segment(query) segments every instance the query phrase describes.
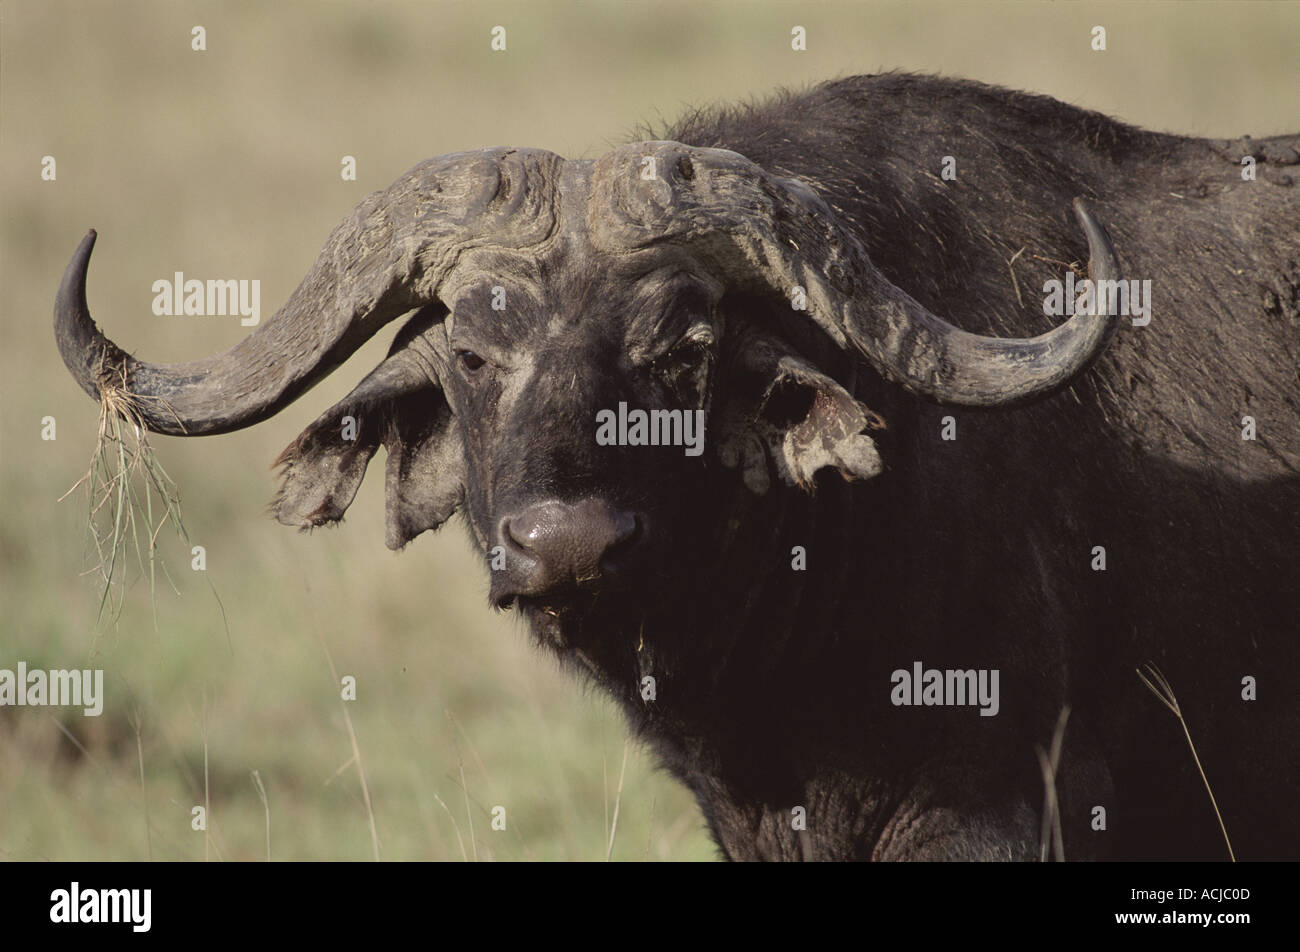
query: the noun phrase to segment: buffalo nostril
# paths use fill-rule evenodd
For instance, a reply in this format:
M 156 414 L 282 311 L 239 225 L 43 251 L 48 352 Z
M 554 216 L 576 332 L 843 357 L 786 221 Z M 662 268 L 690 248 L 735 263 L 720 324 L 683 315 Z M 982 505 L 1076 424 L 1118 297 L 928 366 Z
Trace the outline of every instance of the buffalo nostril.
M 614 537 L 609 547 L 620 546 L 635 540 L 640 534 L 642 521 L 636 514 L 619 510 L 614 512 Z
M 602 564 L 606 564 L 634 546 L 645 534 L 644 518 L 632 513 L 619 513 L 614 536 L 612 541 L 606 550 Z
M 505 525 L 509 540 L 526 552 L 531 552 L 535 544 L 541 541 L 547 530 L 545 526 L 537 521 L 532 521 L 525 519 L 507 519 Z

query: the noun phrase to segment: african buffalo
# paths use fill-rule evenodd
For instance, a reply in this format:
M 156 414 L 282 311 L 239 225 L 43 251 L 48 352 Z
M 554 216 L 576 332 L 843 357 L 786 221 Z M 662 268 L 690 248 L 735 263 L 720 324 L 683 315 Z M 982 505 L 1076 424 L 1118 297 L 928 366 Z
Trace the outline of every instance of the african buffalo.
M 1054 784 L 1066 858 L 1226 858 L 1224 837 L 1180 725 L 1134 672 L 1151 661 L 1169 678 L 1238 857 L 1300 859 L 1300 475 L 1300 191 L 1294 184 L 1300 136 L 1232 144 L 1149 132 L 1050 99 L 968 82 L 894 74 L 840 80 L 756 105 L 707 109 L 592 161 L 504 147 L 429 159 L 361 203 L 332 233 L 314 267 L 276 315 L 225 354 L 172 366 L 138 362 L 100 334 L 84 303 L 92 231 L 69 263 L 55 302 L 56 337 L 67 367 L 92 397 L 109 385 L 132 392 L 150 430 L 189 437 L 249 427 L 284 409 L 386 324 L 409 313 L 384 362 L 283 452 L 277 519 L 306 528 L 340 520 L 380 443 L 386 447 L 387 543 L 397 549 L 461 511 L 490 572 L 492 604 L 522 611 L 539 640 L 618 699 L 635 730 L 697 797 L 722 852 L 732 859 L 1023 859 L 1040 857 L 1045 781 L 1034 746 L 1048 746 L 1063 707 L 1071 710 Z M 1052 292 L 1083 259 L 1110 296 Z

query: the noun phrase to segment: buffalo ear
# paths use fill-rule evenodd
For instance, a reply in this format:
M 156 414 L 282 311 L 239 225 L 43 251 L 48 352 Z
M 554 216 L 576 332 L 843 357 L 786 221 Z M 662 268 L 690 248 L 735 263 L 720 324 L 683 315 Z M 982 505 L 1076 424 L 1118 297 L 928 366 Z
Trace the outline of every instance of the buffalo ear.
M 281 467 L 282 484 L 271 505 L 277 520 L 281 523 L 307 529 L 339 521 L 355 497 L 369 462 L 379 446 L 383 429 L 383 407 L 374 405 L 365 406 L 348 399 L 337 404 L 310 425 L 276 460 L 274 465 Z
M 452 413 L 441 392 L 431 389 L 407 396 L 398 401 L 388 422 L 388 431 L 384 439 L 388 454 L 386 469 L 386 545 L 391 549 L 400 549 L 422 532 L 439 527 L 459 507 L 464 495 L 464 460 L 462 447 L 452 422 Z
M 441 365 L 445 341 L 439 319 L 445 312 L 426 307 L 398 333 L 388 357 L 347 396 L 308 427 L 277 459 L 283 482 L 271 506 L 279 522 L 308 529 L 340 520 L 355 497 L 368 465 L 381 443 L 387 448 L 386 487 L 386 545 L 397 550 L 425 530 L 436 528 L 452 514 L 463 496 L 463 455 L 452 422 L 452 415 L 431 368 Z
M 768 337 L 747 341 L 740 371 L 752 381 L 749 389 L 754 395 L 739 414 L 734 407 L 723 431 L 727 434 L 719 453 L 724 465 L 740 467 L 746 485 L 760 495 L 768 488 L 767 459 L 778 477 L 788 484 L 810 490 L 818 470 L 833 466 L 847 479 L 869 479 L 881 473 L 883 466 L 873 438 L 864 431 L 884 428 L 884 420 L 856 400 L 846 389 L 793 351 Z M 756 377 L 760 382 L 755 392 L 752 382 Z

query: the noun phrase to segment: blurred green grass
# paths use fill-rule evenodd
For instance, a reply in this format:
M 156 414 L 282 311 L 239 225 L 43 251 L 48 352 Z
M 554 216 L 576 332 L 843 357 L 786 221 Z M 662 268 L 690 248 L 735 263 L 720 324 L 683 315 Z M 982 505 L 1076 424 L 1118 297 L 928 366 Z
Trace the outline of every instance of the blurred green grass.
M 183 360 L 229 347 L 248 332 L 233 318 L 154 318 L 150 283 L 179 269 L 197 277 L 259 277 L 265 319 L 295 286 L 333 226 L 361 198 L 429 155 L 500 144 L 540 146 L 572 156 L 594 156 L 644 122 L 671 118 L 688 104 L 757 96 L 775 87 L 892 68 L 958 75 L 1043 92 L 1156 129 L 1223 137 L 1296 131 L 1300 5 L 1216 3 L 853 4 L 687 3 L 84 3 L 11 0 L 0 3 L 0 382 L 0 666 L 104 667 L 108 700 L 98 720 L 53 709 L 0 708 L 0 857 L 18 859 L 203 859 L 206 840 L 190 828 L 191 807 L 204 801 L 205 740 L 212 858 L 259 859 L 265 855 L 264 812 L 249 772 L 257 769 L 267 789 L 274 859 L 364 859 L 372 855 L 366 813 L 343 720 L 320 640 L 359 688 L 349 708 L 364 759 L 383 858 L 522 859 L 603 859 L 626 733 L 610 703 L 560 673 L 512 619 L 487 610 L 485 576 L 457 524 L 394 554 L 382 547 L 382 487 L 367 479 L 342 528 L 300 536 L 264 515 L 274 482 L 266 467 L 281 448 L 382 358 L 389 331 L 282 416 L 251 431 L 195 441 L 155 438 L 163 463 L 181 488 L 187 525 L 231 616 L 229 642 L 212 596 L 174 536 L 162 543 L 179 595 L 159 586 L 155 629 L 147 581 L 133 575 L 122 617 L 98 637 L 83 500 L 55 501 L 84 471 L 94 444 L 95 410 L 64 370 L 53 344 L 49 314 L 58 276 L 88 225 L 101 231 L 88 289 L 92 311 L 110 336 L 151 361 Z M 707 859 L 714 855 L 693 800 L 633 744 L 624 778 L 615 859 Z M 1108 27 L 1108 52 L 1087 50 L 1091 25 Z M 808 28 L 809 52 L 789 50 L 791 25 Z M 489 29 L 507 26 L 508 53 L 489 51 Z M 340 181 L 341 156 L 357 156 L 358 182 Z M 190 51 L 192 25 L 207 28 L 207 52 Z M 489 810 L 506 806 L 507 831 L 489 830 Z M 40 181 L 40 160 L 56 157 L 58 181 Z M 58 440 L 40 440 L 43 416 L 57 418 Z

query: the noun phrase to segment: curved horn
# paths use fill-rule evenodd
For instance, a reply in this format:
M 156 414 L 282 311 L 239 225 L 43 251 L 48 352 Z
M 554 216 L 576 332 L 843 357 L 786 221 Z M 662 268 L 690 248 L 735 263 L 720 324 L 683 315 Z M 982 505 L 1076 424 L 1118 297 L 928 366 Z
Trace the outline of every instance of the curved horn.
M 89 314 L 85 294 L 86 271 L 96 238 L 93 230 L 84 238 L 65 271 L 55 301 L 55 335 L 65 364 L 86 392 L 97 399 L 104 386 L 124 390 L 132 396 L 145 425 L 153 431 L 175 435 L 215 434 L 250 426 L 278 412 L 343 362 L 383 325 L 434 298 L 462 248 L 485 244 L 516 248 L 538 243 L 554 231 L 560 156 L 541 150 L 497 149 L 438 157 L 415 166 L 384 191 L 371 194 L 334 230 L 312 268 L 282 308 L 252 334 L 219 356 L 159 366 L 134 359 L 102 334 Z
M 1085 368 L 1104 350 L 1118 325 L 1102 312 L 1090 314 L 1080 312 L 1050 331 L 1032 338 L 1001 338 L 978 335 L 951 326 L 872 269 L 867 272 L 869 311 L 861 317 L 857 308 L 849 314 L 855 343 L 872 361 L 915 391 L 943 403 L 971 406 L 1000 406 L 1022 402 L 1058 390 Z M 1104 230 L 1079 198 L 1074 199 L 1074 214 L 1089 240 L 1089 276 L 1094 280 L 1120 280 L 1120 272 L 1115 253 Z
M 726 150 L 695 148 L 672 142 L 645 142 L 616 149 L 596 162 L 588 221 L 597 242 L 612 250 L 679 243 L 708 260 L 731 282 L 757 282 L 788 297 L 796 286 L 805 289 L 809 315 L 839 346 L 855 348 L 884 375 L 938 402 L 975 406 L 1009 405 L 1049 393 L 1067 383 L 1103 350 L 1116 328 L 1106 316 L 1080 313 L 1048 333 L 1032 338 L 995 338 L 965 332 L 937 316 L 887 279 L 874 265 L 856 237 L 842 227 L 825 202 L 806 183 L 774 177 L 744 157 Z M 1078 198 L 1073 209 L 1089 241 L 1092 279 L 1120 279 L 1119 265 L 1106 233 Z M 646 155 L 655 156 L 655 177 L 642 176 Z

